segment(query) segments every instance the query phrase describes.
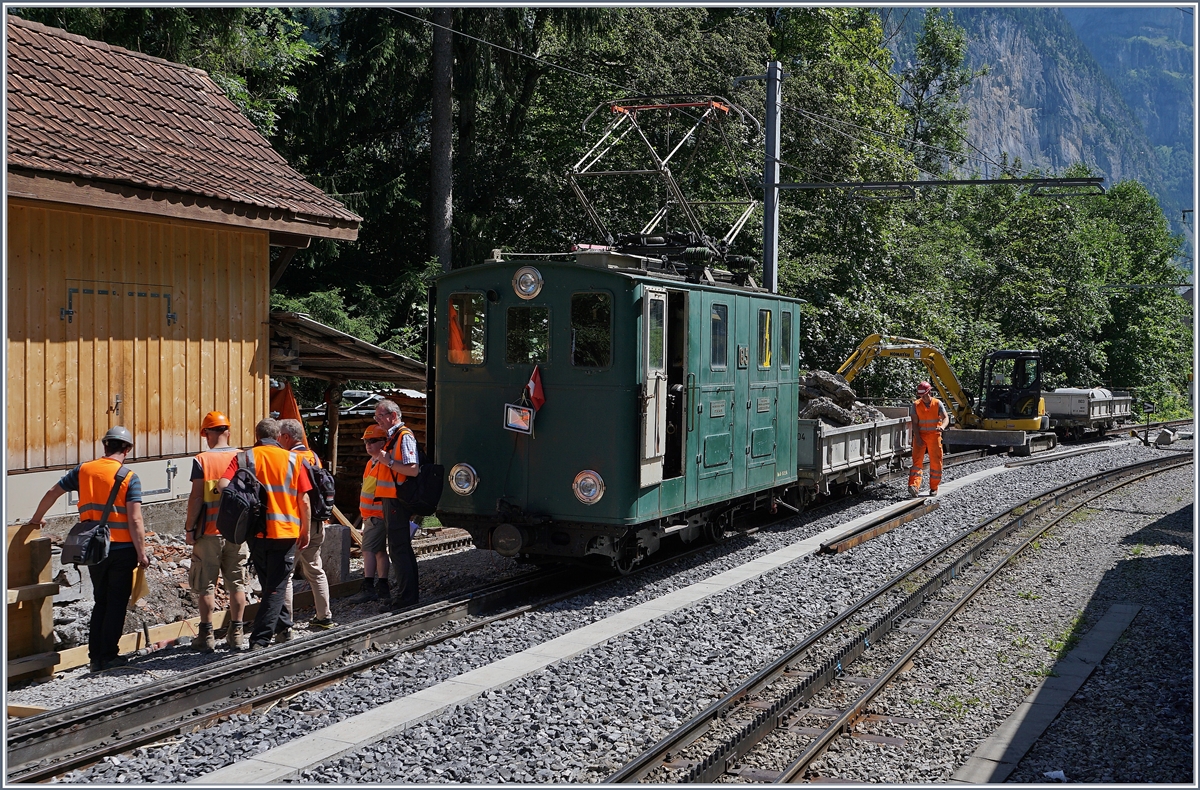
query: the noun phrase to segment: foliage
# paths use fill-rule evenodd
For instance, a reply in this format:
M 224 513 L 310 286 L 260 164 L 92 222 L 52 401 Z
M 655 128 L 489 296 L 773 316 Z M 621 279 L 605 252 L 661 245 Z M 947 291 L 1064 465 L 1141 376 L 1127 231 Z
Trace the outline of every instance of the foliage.
M 916 62 L 907 66 L 901 71 L 902 93 L 899 103 L 907 115 L 907 146 L 918 167 L 928 172 L 939 173 L 965 161 L 963 154 L 963 134 L 967 119 L 967 111 L 960 101 L 960 92 L 976 77 L 986 73 L 986 68 L 975 72 L 964 66 L 967 50 L 967 40 L 963 29 L 955 25 L 952 12 L 941 14 L 939 8 L 925 10 L 922 30 L 916 41 Z
M 732 77 L 760 74 L 770 58 L 784 63 L 782 142 L 785 181 L 903 181 L 961 163 L 964 111 L 957 94 L 975 74 L 963 67 L 965 38 L 950 14 L 926 13 L 916 49 L 899 68 L 886 47 L 878 12 L 850 7 L 459 8 L 454 13 L 454 179 L 454 265 L 472 265 L 493 250 L 557 251 L 598 238 L 562 176 L 594 141 L 607 118 L 602 112 L 582 131 L 584 118 L 606 100 L 640 94 L 695 93 L 723 95 L 762 117 L 763 82 L 732 83 Z M 984 354 L 997 348 L 1041 348 L 1050 384 L 1131 388 L 1162 406 L 1187 390 L 1192 333 L 1183 321 L 1190 308 L 1171 288 L 1127 288 L 1178 282 L 1173 260 L 1179 249 L 1157 204 L 1141 184 L 1114 185 L 1104 197 L 1046 197 L 1012 186 L 924 190 L 912 201 L 865 200 L 845 190 L 788 190 L 781 200 L 780 291 L 802 299 L 800 367 L 835 369 L 867 333 L 880 332 L 927 339 L 941 346 L 969 388 Z M 145 8 L 24 8 L 27 18 L 208 70 L 295 168 L 364 218 L 355 243 L 319 242 L 295 255 L 271 300 L 275 308 L 295 310 L 390 349 L 423 358 L 426 290 L 438 270 L 428 254 L 431 29 L 427 10 L 398 8 Z M 757 196 L 762 141 L 754 125 L 731 123 L 724 141 L 708 126 L 671 163 L 687 195 L 701 200 Z M 663 194 L 661 184 L 597 181 L 593 197 L 614 232 L 636 232 Z M 921 366 L 894 361 L 876 363 L 855 382 L 860 394 L 908 398 Z M 660 142 L 677 139 L 696 117 L 685 109 L 648 128 Z M 757 228 L 749 224 L 736 252 L 760 256 Z
M 14 15 L 129 49 L 205 70 L 264 136 L 271 136 L 276 131 L 280 110 L 297 99 L 297 91 L 292 83 L 299 69 L 312 62 L 315 50 L 303 37 L 304 28 L 290 17 L 286 10 L 275 8 L 181 8 L 155 7 L 109 8 L 13 8 Z

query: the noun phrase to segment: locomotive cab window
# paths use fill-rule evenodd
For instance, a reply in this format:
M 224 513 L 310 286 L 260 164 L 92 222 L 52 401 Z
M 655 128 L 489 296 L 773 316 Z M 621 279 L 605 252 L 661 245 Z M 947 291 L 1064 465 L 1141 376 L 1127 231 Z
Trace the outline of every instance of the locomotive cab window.
M 787 369 L 791 367 L 792 349 L 792 313 L 788 311 L 781 312 L 780 325 L 780 345 L 779 364 L 781 369 Z
M 582 292 L 573 294 L 571 298 L 571 362 L 572 366 L 600 368 L 609 366 L 612 358 L 611 295 L 604 292 Z
M 723 304 L 712 304 L 710 318 L 710 361 L 712 370 L 722 370 L 727 368 L 728 332 L 728 306 Z
M 510 307 L 507 311 L 506 332 L 506 364 L 521 364 L 534 363 L 547 364 L 549 360 L 550 311 L 548 307 L 527 305 Z
M 760 369 L 769 369 L 772 365 L 772 339 L 771 310 L 762 308 L 759 312 L 758 333 L 758 365 Z
M 480 365 L 485 361 L 486 309 L 484 295 L 475 293 L 458 293 L 450 295 L 448 302 L 449 335 L 447 349 L 447 359 L 450 364 L 461 365 Z

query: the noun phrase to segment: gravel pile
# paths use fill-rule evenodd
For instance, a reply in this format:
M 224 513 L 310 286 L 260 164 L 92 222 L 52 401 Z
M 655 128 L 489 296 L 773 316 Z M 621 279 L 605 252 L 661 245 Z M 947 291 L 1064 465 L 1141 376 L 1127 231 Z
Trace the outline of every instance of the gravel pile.
M 1012 470 L 942 498 L 941 509 L 842 555 L 808 557 L 560 663 L 345 758 L 316 767 L 303 777 L 305 781 L 530 782 L 599 781 L 876 585 L 965 528 L 1040 491 L 1082 475 L 1159 455 L 1162 451 L 1127 445 L 1107 451 Z M 903 480 L 872 489 L 855 502 L 795 518 L 746 537 L 737 538 L 670 567 L 615 581 L 606 587 L 391 662 L 348 683 L 295 697 L 287 706 L 187 736 L 114 765 L 97 766 L 68 776 L 70 781 L 129 781 L 151 776 L 184 780 L 280 744 L 294 737 L 491 662 L 632 606 L 701 580 L 905 497 Z M 947 480 L 1004 462 L 994 457 L 948 471 Z

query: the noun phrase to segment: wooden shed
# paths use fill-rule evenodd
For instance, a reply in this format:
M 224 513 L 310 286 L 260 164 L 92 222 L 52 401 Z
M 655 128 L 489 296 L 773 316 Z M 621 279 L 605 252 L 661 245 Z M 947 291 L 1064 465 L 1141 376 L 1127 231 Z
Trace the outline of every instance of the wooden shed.
M 317 238 L 355 240 L 361 219 L 295 172 L 204 72 L 7 16 L 7 284 L 8 288 L 7 465 L 10 492 L 14 475 L 63 469 L 98 456 L 102 434 L 113 424 L 125 424 L 137 439 L 131 461 L 175 458 L 201 451 L 200 420 L 213 408 L 231 416 L 234 444 L 252 444 L 254 422 L 267 413 L 270 375 L 269 292 L 293 253 Z M 14 513 L 10 500 L 9 521 L 29 513 Z

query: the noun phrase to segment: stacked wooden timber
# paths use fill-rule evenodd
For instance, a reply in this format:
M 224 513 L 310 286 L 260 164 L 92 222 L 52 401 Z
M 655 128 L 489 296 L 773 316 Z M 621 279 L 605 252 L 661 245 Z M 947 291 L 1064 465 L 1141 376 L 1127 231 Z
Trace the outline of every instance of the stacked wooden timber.
M 368 457 L 362 439 L 363 434 L 368 426 L 374 424 L 373 413 L 341 415 L 338 422 L 338 461 L 335 477 L 337 488 L 336 504 L 352 521 L 358 513 L 359 497 L 363 473 Z M 383 396 L 399 404 L 405 425 L 412 430 L 419 445 L 424 447 L 426 436 L 426 400 L 423 394 L 417 396 L 400 392 L 382 392 Z
M 53 649 L 53 596 L 59 592 L 59 586 L 51 581 L 51 538 L 40 536 L 40 528 L 27 524 L 7 526 L 6 535 L 7 578 L 7 660 L 6 675 L 9 680 L 26 676 L 51 676 L 60 656 Z

